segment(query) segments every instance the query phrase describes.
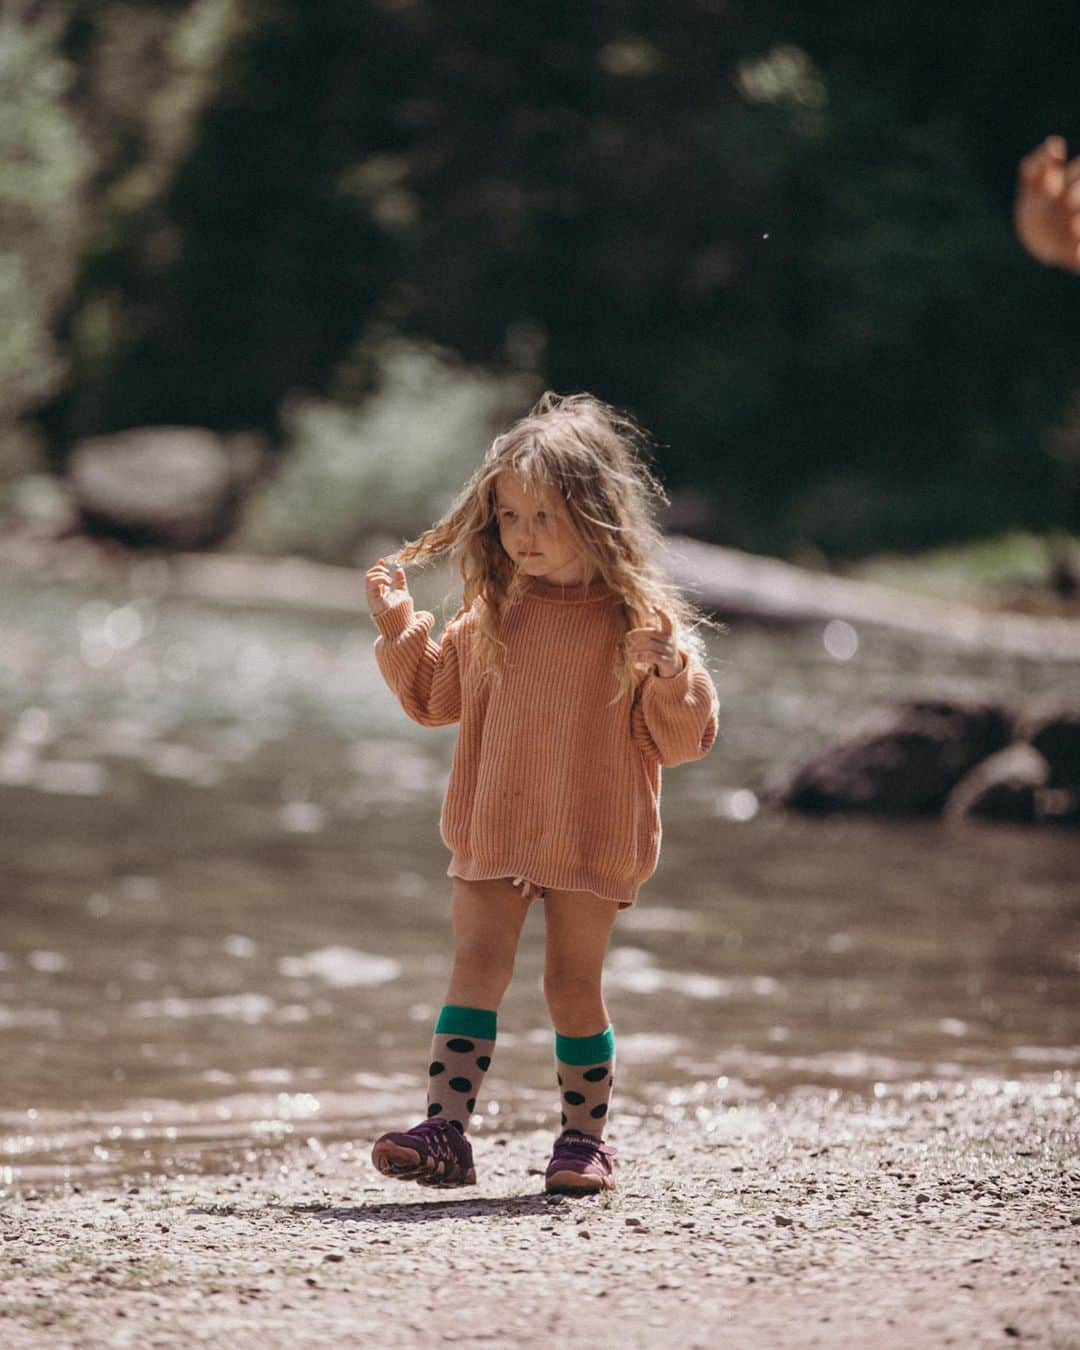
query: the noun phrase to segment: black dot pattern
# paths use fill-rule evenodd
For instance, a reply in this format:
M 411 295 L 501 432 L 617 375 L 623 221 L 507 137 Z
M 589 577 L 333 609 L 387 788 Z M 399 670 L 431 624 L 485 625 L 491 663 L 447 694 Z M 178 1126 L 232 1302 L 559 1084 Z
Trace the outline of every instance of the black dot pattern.
M 563 1106 L 560 1117 L 562 1128 L 579 1130 L 601 1138 L 607 1120 L 612 1089 L 614 1084 L 614 1058 L 602 1063 L 578 1065 L 568 1064 L 556 1056 L 556 1068 Z
M 495 1044 L 494 1040 L 435 1032 L 432 1044 L 428 1074 L 428 1117 L 443 1116 L 464 1133 L 467 1129 L 470 1117 L 475 1109 L 486 1071 L 490 1066 Z

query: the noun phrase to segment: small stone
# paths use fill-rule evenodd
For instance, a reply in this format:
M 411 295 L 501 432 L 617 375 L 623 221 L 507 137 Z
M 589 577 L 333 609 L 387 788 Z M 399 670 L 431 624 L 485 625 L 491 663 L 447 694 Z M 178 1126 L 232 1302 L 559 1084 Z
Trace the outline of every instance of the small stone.
M 324 1263 L 333 1262 L 341 1262 L 345 1260 L 343 1254 L 337 1253 L 326 1253 L 323 1258 Z

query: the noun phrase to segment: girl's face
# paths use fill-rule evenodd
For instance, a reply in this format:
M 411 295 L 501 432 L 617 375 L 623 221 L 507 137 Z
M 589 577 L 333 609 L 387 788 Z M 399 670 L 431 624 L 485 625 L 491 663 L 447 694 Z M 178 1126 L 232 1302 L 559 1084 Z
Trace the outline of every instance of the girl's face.
M 498 475 L 495 486 L 495 502 L 501 544 L 516 566 L 528 574 L 561 584 L 573 584 L 583 581 L 592 570 L 587 561 L 584 547 L 558 495 L 546 486 L 541 491 L 528 491 L 512 473 L 505 472 Z

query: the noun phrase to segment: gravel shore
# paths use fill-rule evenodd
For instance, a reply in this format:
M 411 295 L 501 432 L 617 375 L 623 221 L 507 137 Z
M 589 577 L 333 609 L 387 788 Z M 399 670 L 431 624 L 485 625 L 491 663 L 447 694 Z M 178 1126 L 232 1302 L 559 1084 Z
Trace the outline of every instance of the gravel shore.
M 889 1085 L 876 1097 L 805 1091 L 774 1102 L 737 1106 L 708 1119 L 624 1114 L 607 1129 L 618 1156 L 616 1191 L 596 1197 L 547 1197 L 542 1191 L 550 1131 L 477 1137 L 478 1186 L 440 1192 L 382 1178 L 371 1167 L 367 1138 L 328 1145 L 290 1143 L 256 1172 L 135 1180 L 119 1188 L 11 1195 L 0 1213 L 0 1343 L 9 1350 L 30 1346 L 228 1346 L 489 1344 L 713 1347 L 994 1345 L 1017 1340 L 1058 1348 L 1080 1346 L 1080 1302 L 1075 1273 L 1080 1233 L 1080 1083 L 1060 1073 L 1042 1079 Z

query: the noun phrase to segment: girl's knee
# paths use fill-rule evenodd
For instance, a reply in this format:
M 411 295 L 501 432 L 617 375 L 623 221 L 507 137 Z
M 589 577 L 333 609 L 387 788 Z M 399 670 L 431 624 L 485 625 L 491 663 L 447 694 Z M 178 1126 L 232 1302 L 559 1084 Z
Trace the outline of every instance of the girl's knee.
M 548 968 L 543 975 L 543 992 L 549 1005 L 568 1006 L 577 1006 L 594 1003 L 602 997 L 602 980 L 600 972 L 568 971 Z
M 476 980 L 483 980 L 493 985 L 508 984 L 513 974 L 515 951 L 500 944 L 493 944 L 478 940 L 467 940 L 456 944 L 453 959 L 453 968 L 456 974 L 464 975 Z

